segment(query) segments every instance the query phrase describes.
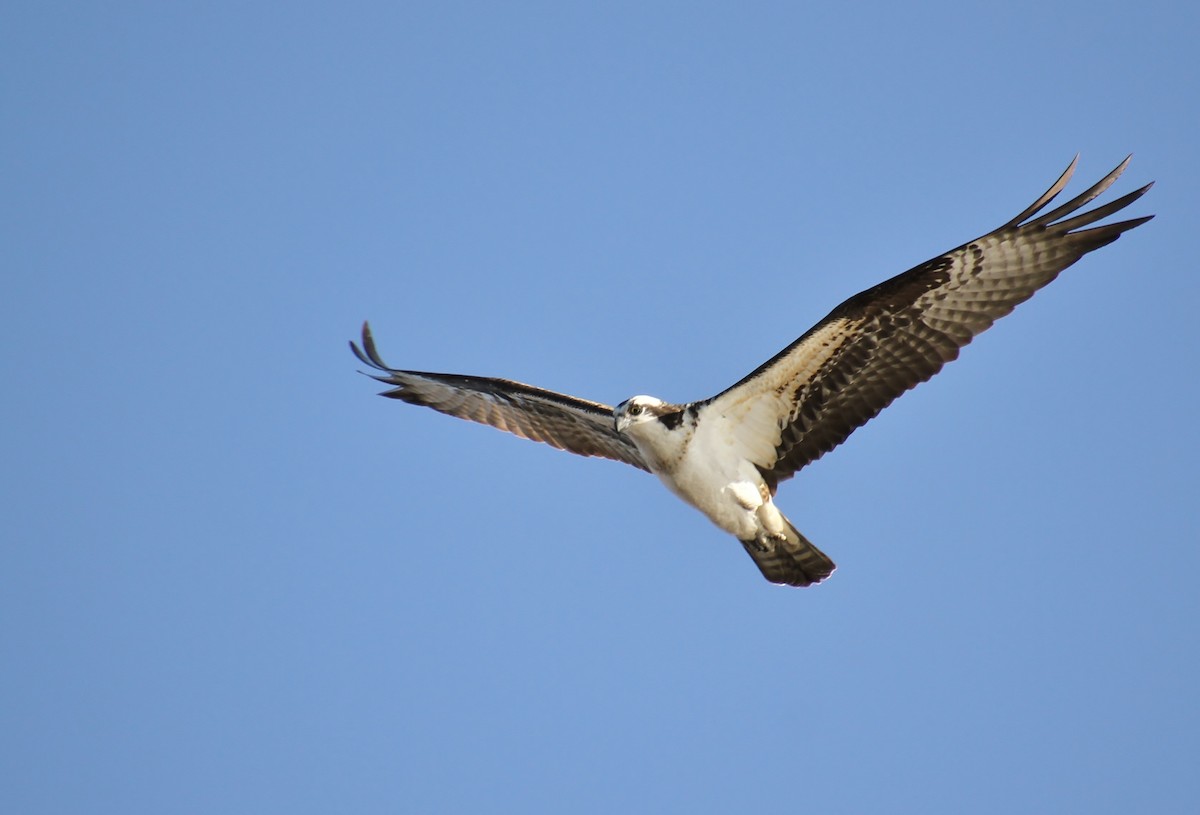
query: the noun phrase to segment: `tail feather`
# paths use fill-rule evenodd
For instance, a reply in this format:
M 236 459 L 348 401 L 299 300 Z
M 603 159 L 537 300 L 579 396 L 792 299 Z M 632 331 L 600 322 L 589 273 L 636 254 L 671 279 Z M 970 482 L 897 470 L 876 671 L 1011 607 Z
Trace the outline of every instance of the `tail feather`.
M 741 542 L 767 580 L 773 583 L 802 587 L 818 583 L 830 576 L 836 567 L 832 560 L 803 536 L 786 520 L 785 539 L 762 538 Z

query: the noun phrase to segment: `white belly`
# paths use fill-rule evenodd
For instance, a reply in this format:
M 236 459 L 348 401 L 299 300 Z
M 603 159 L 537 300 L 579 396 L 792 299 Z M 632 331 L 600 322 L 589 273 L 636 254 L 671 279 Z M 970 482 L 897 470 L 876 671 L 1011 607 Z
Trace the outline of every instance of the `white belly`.
M 764 509 L 774 516 L 769 493 L 759 471 L 749 461 L 715 461 L 711 456 L 697 455 L 695 451 L 688 451 L 671 471 L 657 471 L 656 475 L 679 497 L 702 512 L 717 526 L 742 540 L 755 539 L 763 528 L 762 517 Z
M 734 439 L 703 432 L 669 432 L 655 419 L 631 427 L 627 432 L 638 447 L 649 467 L 676 495 L 702 512 L 717 526 L 744 541 L 781 533 L 786 523 L 772 503 L 770 493 L 757 467 L 738 450 Z

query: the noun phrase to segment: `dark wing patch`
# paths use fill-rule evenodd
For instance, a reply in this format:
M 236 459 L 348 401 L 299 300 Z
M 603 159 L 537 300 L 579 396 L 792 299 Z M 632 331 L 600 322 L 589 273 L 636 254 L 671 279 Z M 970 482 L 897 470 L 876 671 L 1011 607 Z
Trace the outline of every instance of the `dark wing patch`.
M 583 456 L 597 456 L 624 462 L 644 470 L 648 469 L 636 447 L 614 430 L 612 407 L 505 379 L 399 370 L 388 367 L 379 356 L 368 323 L 363 323 L 362 348 L 351 341 L 351 349 L 361 362 L 383 373 L 371 377 L 394 387 L 380 395 L 431 408 L 452 416 L 477 422 Z
M 1087 253 L 1115 241 L 1123 233 L 1149 220 L 1153 215 L 1083 230 L 1089 225 L 1128 206 L 1148 191 L 1150 184 L 1098 208 L 1079 214 L 1073 214 L 1106 190 L 1128 165 L 1128 158 L 1097 184 L 1062 206 L 1029 221 L 1063 190 L 1074 170 L 1075 161 L 1035 203 L 999 229 L 869 289 L 842 303 L 815 327 L 732 388 L 708 401 L 725 413 L 744 405 L 743 414 L 751 412 L 755 401 L 769 403 L 777 415 L 779 433 L 772 461 L 755 459 L 771 487 L 831 450 L 903 393 L 937 373 L 965 345 Z

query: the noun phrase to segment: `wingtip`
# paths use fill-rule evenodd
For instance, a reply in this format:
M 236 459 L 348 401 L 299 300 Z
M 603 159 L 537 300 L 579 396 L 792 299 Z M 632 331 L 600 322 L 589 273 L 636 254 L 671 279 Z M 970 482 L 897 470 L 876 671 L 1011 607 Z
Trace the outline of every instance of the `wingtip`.
M 1110 184 L 1122 175 L 1132 160 L 1133 154 L 1129 153 L 1106 177 Z
M 350 341 L 350 347 L 355 356 L 362 362 L 372 368 L 384 371 L 390 370 L 379 356 L 368 321 L 364 321 L 361 333 L 361 348 L 354 341 Z
M 1077 152 L 1067 167 L 1050 187 L 1036 200 L 1028 207 L 1001 228 L 1016 228 L 1045 208 L 1051 201 L 1057 197 L 1068 184 L 1076 170 L 1080 155 Z
M 1106 175 L 1092 186 L 1069 201 L 1052 210 L 1024 223 L 1016 222 L 1012 224 L 1031 228 L 1052 227 L 1065 231 L 1070 231 L 1099 219 L 1119 210 L 1138 198 L 1148 187 L 1122 197 L 1116 201 L 1091 211 L 1076 215 L 1064 221 L 1060 220 L 1076 212 L 1108 190 L 1123 173 L 1132 159 L 1132 152 Z M 1036 213 L 1027 211 L 1028 216 L 1032 217 Z M 1049 199 L 1044 199 L 1042 203 L 1049 203 Z
M 1056 184 L 1065 187 L 1073 176 L 1077 168 L 1082 153 L 1077 152 L 1069 163 L 1065 170 L 1061 174 Z
M 1130 224 L 1125 231 L 1134 228 L 1150 221 L 1156 217 L 1154 213 L 1150 215 L 1144 216 L 1130 220 L 1124 223 Z
M 375 367 L 374 363 L 373 363 L 355 341 L 351 340 L 349 344 L 350 349 L 356 358 L 362 363 L 370 367 Z

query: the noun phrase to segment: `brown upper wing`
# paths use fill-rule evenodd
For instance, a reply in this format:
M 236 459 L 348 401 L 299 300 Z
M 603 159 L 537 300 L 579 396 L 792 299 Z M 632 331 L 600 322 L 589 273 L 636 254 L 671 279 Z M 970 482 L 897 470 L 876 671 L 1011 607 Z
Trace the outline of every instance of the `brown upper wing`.
M 1150 185 L 1082 214 L 1073 214 L 1105 191 L 1127 166 L 1129 158 L 1086 192 L 1042 216 L 1034 218 L 1065 186 L 1075 169 L 1075 160 L 1049 190 L 1023 212 L 1002 227 L 859 294 L 841 304 L 811 330 L 731 388 L 701 405 L 728 418 L 741 450 L 760 467 L 772 488 L 833 448 L 908 389 L 932 377 L 970 341 L 1085 254 L 1114 241 L 1123 233 L 1149 220 L 1151 216 L 1083 229 L 1140 198 Z
M 525 438 L 584 456 L 598 456 L 624 462 L 644 470 L 648 469 L 635 446 L 614 430 L 612 407 L 504 379 L 399 370 L 388 367 L 379 356 L 368 323 L 363 323 L 362 348 L 351 341 L 351 350 L 365 364 L 381 372 L 372 378 L 395 387 L 381 395 L 432 408 L 442 413 L 492 426 Z

